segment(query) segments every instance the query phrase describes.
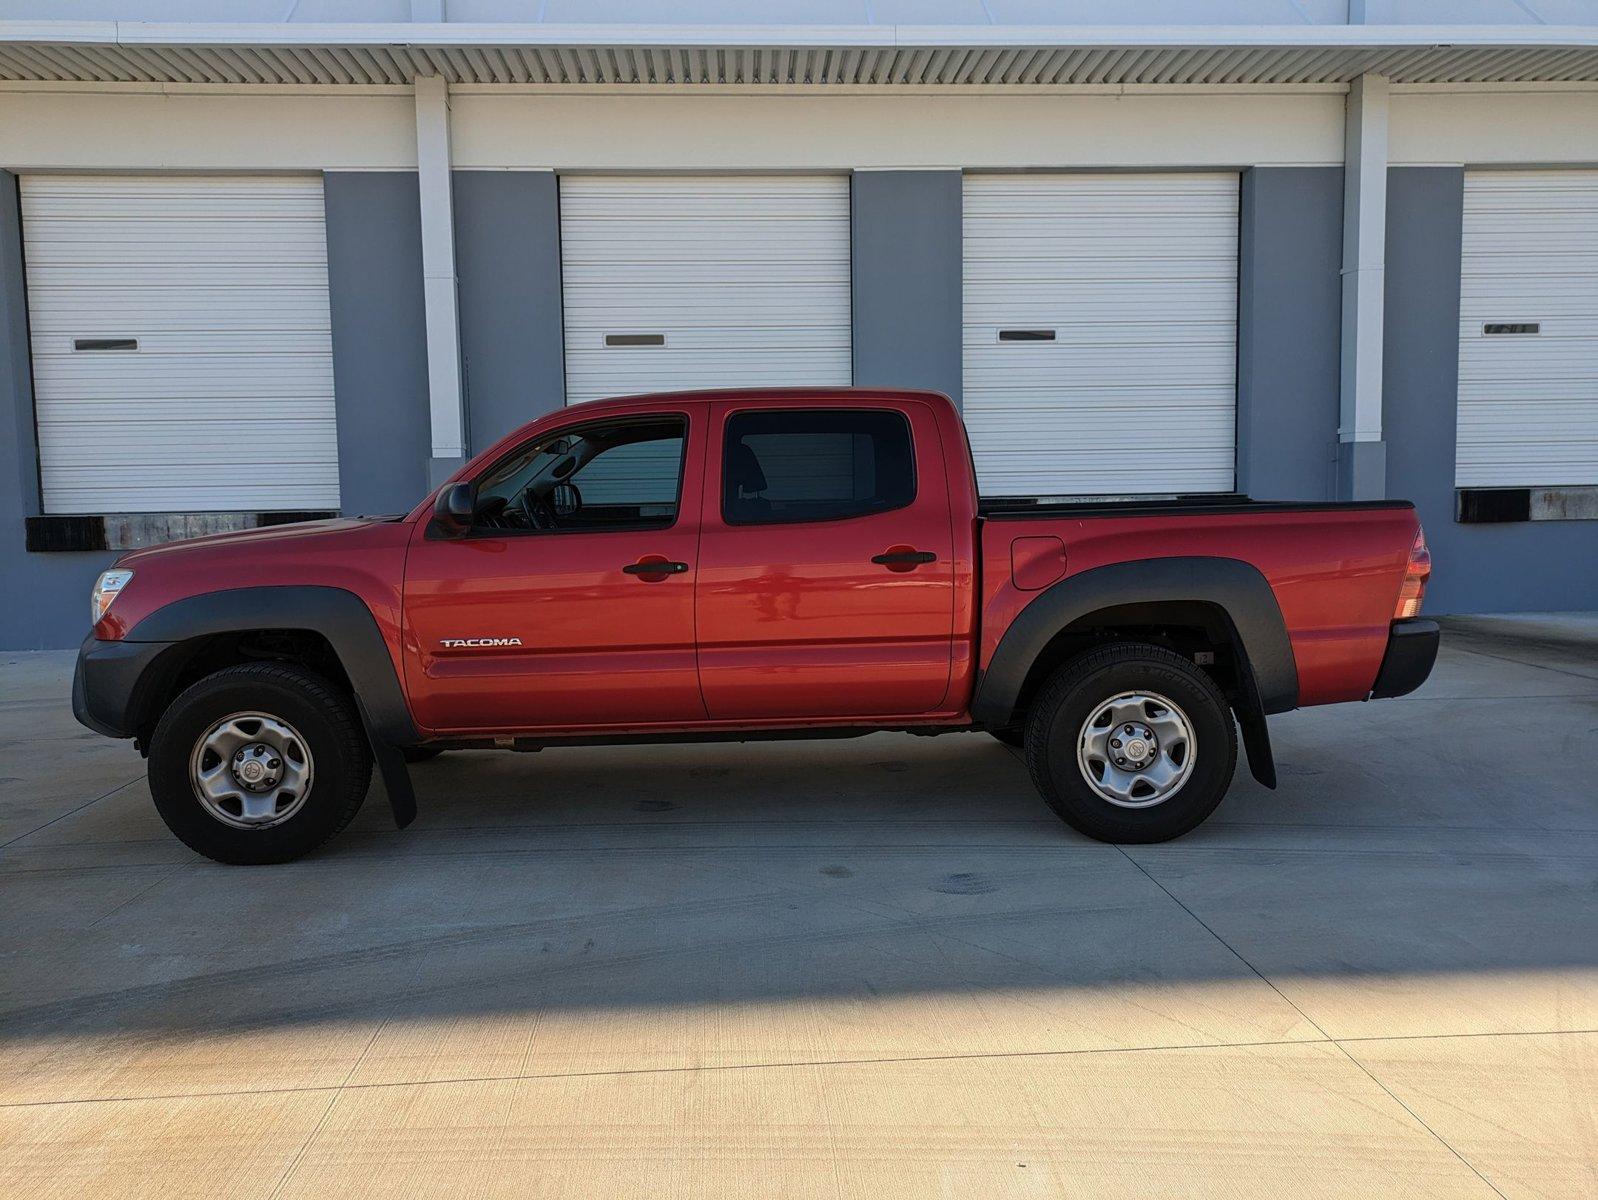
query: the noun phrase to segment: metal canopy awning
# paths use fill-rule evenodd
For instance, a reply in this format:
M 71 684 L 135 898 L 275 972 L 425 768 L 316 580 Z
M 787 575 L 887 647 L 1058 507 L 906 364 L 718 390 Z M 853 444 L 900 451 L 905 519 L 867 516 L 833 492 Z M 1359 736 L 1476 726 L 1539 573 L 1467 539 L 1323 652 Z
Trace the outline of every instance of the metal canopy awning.
M 611 85 L 990 86 L 1264 84 L 1339 84 L 1373 71 L 1399 83 L 1598 80 L 1598 30 L 1590 26 L 1263 26 L 1151 27 L 470 25 L 464 24 L 180 24 L 0 21 L 0 80 L 297 85 L 402 85 L 420 76 L 442 76 L 452 84 Z

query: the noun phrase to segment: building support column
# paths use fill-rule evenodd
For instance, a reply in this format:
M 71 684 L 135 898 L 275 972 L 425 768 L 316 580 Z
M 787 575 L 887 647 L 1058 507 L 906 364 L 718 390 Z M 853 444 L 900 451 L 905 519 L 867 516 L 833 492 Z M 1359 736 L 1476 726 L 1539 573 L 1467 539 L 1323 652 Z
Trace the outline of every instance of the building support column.
M 557 177 L 552 170 L 456 170 L 453 184 L 461 348 L 468 423 L 468 446 L 477 453 L 527 421 L 565 406 L 564 349 Z
M 1322 501 L 1336 498 L 1336 432 L 1339 421 L 1339 355 L 1342 171 L 1339 167 L 1251 167 L 1242 173 L 1240 202 L 1236 488 L 1256 499 Z
M 341 510 L 347 515 L 406 512 L 429 490 L 430 428 L 426 312 L 422 281 L 420 213 L 416 174 L 411 171 L 344 171 L 323 173 L 325 220 Z
M 941 391 L 960 404 L 962 387 L 962 173 L 958 170 L 856 170 L 851 176 L 851 263 L 853 382 L 858 386 L 915 387 Z
M 1382 75 L 1366 74 L 1352 83 L 1347 99 L 1345 131 L 1340 402 L 1337 478 L 1340 499 L 1384 499 L 1386 492 L 1385 446 L 1382 429 L 1382 402 L 1389 83 Z
M 466 421 L 463 400 L 454 237 L 448 91 L 446 81 L 440 75 L 415 79 L 415 113 L 431 435 L 430 482 L 436 484 L 453 472 L 467 456 Z

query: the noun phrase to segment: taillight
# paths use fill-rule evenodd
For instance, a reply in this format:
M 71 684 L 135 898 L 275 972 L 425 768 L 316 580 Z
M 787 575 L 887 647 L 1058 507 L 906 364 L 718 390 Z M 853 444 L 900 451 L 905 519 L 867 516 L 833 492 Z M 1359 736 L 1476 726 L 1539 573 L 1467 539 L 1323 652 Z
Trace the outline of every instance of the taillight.
M 1431 571 L 1431 557 L 1424 536 L 1424 531 L 1418 527 L 1410 552 L 1394 616 L 1395 620 L 1409 619 L 1419 615 L 1425 590 Z

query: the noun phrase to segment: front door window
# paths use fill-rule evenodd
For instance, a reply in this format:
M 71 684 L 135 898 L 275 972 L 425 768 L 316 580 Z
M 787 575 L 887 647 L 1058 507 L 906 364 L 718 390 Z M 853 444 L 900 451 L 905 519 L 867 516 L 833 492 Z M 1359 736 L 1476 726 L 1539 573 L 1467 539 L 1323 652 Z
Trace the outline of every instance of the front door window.
M 645 530 L 669 528 L 678 519 L 686 425 L 682 417 L 667 416 L 602 422 L 556 433 L 523 446 L 490 469 L 478 484 L 476 533 L 481 536 L 501 536 L 505 533 Z

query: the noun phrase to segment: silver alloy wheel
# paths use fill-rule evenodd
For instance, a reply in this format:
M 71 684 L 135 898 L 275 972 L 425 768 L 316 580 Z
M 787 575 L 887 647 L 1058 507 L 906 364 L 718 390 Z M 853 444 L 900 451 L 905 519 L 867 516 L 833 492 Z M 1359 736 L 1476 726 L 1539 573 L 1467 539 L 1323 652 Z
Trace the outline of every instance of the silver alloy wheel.
M 190 760 L 191 780 L 196 797 L 209 815 L 231 827 L 259 830 L 281 823 L 299 811 L 310 793 L 314 763 L 305 741 L 292 726 L 278 718 L 258 712 L 240 712 L 221 719 L 196 741 Z
M 1165 696 L 1146 692 L 1127 692 L 1111 698 L 1096 707 L 1083 724 L 1078 741 L 1077 760 L 1084 779 L 1099 798 L 1122 808 L 1148 808 L 1162 803 L 1176 793 L 1190 777 L 1196 757 L 1196 741 L 1191 723 L 1183 711 Z

